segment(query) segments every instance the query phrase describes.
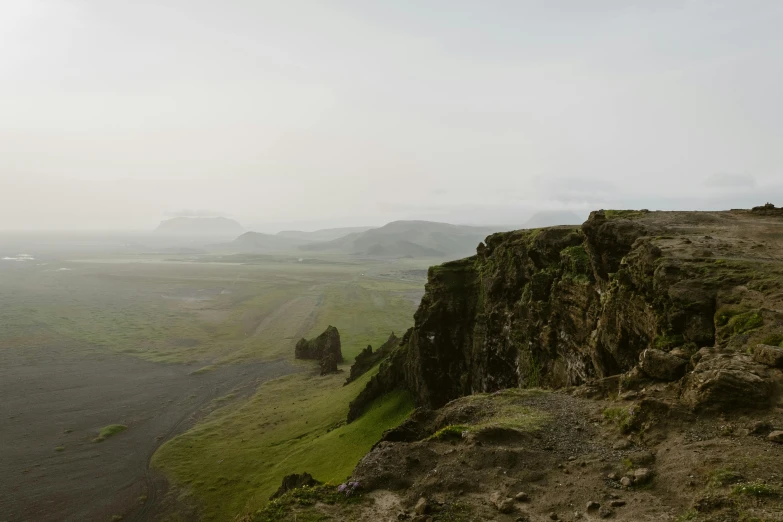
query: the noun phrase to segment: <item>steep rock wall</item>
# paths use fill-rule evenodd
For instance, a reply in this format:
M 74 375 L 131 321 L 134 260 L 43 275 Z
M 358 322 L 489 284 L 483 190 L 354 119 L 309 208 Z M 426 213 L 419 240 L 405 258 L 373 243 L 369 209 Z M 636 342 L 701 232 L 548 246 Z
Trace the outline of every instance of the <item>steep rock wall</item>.
M 748 281 L 749 267 L 717 261 L 704 245 L 727 250 L 737 247 L 746 255 L 741 232 L 719 242 L 703 232 L 718 227 L 737 233 L 735 220 L 748 219 L 749 214 L 715 213 L 656 213 L 644 211 L 594 211 L 581 228 L 563 227 L 502 233 L 490 236 L 478 247 L 476 256 L 430 268 L 424 297 L 415 316 L 415 325 L 366 388 L 351 405 L 349 420 L 356 418 L 375 397 L 398 386 L 411 390 L 420 406 L 436 408 L 460 396 L 512 387 L 565 387 L 633 370 L 645 348 L 653 348 L 687 357 L 702 347 L 716 345 L 716 311 L 723 305 L 738 301 L 731 289 Z

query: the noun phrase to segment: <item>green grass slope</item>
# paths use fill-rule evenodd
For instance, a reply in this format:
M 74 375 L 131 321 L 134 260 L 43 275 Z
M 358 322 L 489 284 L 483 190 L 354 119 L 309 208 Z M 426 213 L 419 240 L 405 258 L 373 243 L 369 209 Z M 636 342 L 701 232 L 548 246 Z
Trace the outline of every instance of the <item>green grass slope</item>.
M 346 405 L 366 383 L 370 374 L 345 387 L 341 386 L 345 375 L 339 374 L 321 378 L 306 374 L 296 374 L 267 383 L 246 403 L 215 412 L 193 429 L 166 443 L 154 456 L 153 467 L 165 473 L 187 498 L 201 506 L 203 520 L 230 520 L 239 513 L 252 512 L 262 507 L 287 474 L 307 471 L 319 480 L 338 483 L 347 477 L 361 458 L 387 429 L 397 425 L 409 415 L 413 408 L 411 397 L 402 392 L 389 395 L 377 403 L 359 420 L 349 425 L 344 425 Z

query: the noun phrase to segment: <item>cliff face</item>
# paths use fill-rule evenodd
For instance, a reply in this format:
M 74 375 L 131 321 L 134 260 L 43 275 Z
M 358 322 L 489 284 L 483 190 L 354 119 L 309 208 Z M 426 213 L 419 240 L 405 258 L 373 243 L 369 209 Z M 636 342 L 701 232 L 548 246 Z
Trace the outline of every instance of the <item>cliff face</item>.
M 358 416 L 374 398 L 397 386 L 410 389 L 421 406 L 436 408 L 460 396 L 514 387 L 565 387 L 627 372 L 632 378 L 644 350 L 652 350 L 646 360 L 664 360 L 669 354 L 687 362 L 702 347 L 742 351 L 780 330 L 780 263 L 779 243 L 766 241 L 783 233 L 783 220 L 771 216 L 767 211 L 697 212 L 594 211 L 582 227 L 564 227 L 494 234 L 479 246 L 476 256 L 430 268 L 425 295 L 415 316 L 415 325 L 405 336 L 401 344 L 351 406 L 349 421 Z M 751 328 L 727 325 L 741 315 L 745 324 L 750 314 L 760 321 Z

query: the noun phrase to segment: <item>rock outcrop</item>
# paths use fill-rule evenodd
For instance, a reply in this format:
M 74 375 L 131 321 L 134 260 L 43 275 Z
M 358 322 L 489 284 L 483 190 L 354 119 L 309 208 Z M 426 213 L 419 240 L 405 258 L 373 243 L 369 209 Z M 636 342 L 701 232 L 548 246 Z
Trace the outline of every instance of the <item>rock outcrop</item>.
M 302 339 L 296 344 L 295 351 L 295 357 L 298 359 L 314 359 L 319 361 L 321 373 L 323 375 L 337 371 L 337 365 L 343 362 L 343 358 L 341 350 L 341 344 L 339 332 L 335 327 L 330 325 L 324 332 L 317 337 L 310 340 Z
M 753 351 L 755 361 L 768 366 L 773 367 L 783 368 L 783 348 L 761 344 L 758 344 Z
M 685 392 L 694 408 L 718 401 L 724 389 L 742 390 L 758 377 L 751 400 L 767 405 L 777 377 L 748 366 L 753 361 L 741 359 L 724 368 L 713 359 L 691 363 L 687 360 L 702 347 L 713 347 L 719 352 L 740 355 L 759 342 L 764 333 L 782 323 L 781 265 L 771 262 L 783 249 L 783 245 L 770 244 L 769 238 L 780 237 L 773 210 L 766 207 L 761 211 L 693 212 L 597 211 L 580 227 L 559 227 L 494 234 L 478 247 L 476 256 L 430 268 L 424 297 L 415 316 L 415 325 L 350 407 L 349 420 L 356 418 L 378 396 L 400 386 L 412 392 L 418 405 L 435 409 L 460 396 L 515 387 L 564 388 L 635 371 L 636 375 L 662 381 L 678 381 L 697 362 L 697 370 Z
M 740 408 L 765 408 L 769 406 L 774 390 L 773 386 L 774 380 L 765 366 L 756 363 L 747 355 L 724 353 L 715 353 L 703 357 L 686 379 L 683 397 L 694 409 L 719 411 Z
M 399 345 L 400 339 L 392 332 L 390 336 L 384 344 L 377 350 L 373 352 L 372 346 L 368 346 L 356 356 L 355 362 L 351 367 L 349 376 L 346 380 L 345 384 L 350 383 L 365 373 L 381 360 L 390 354 L 392 350 Z
M 292 490 L 304 487 L 311 487 L 323 484 L 316 480 L 308 473 L 304 473 L 300 474 L 293 474 L 285 476 L 279 489 L 270 497 L 270 501 L 280 497 L 286 493 Z
M 688 361 L 681 357 L 664 352 L 661 350 L 651 348 L 642 352 L 639 366 L 643 373 L 652 378 L 667 381 L 672 381 L 680 379 L 685 373 Z

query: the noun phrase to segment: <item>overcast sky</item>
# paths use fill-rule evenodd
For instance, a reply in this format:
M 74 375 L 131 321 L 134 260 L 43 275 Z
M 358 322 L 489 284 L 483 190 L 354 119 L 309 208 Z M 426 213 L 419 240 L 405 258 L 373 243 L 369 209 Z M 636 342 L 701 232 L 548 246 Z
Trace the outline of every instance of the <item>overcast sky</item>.
M 580 213 L 599 207 L 730 208 L 783 200 L 783 1 L 475 0 L 148 0 L 1 0 L 0 5 L 0 229 L 51 228 L 152 228 L 165 217 L 189 212 L 227 215 L 256 230 L 297 223 L 304 227 L 381 223 L 398 218 L 422 218 L 464 223 L 517 223 L 539 209 L 572 209 Z

